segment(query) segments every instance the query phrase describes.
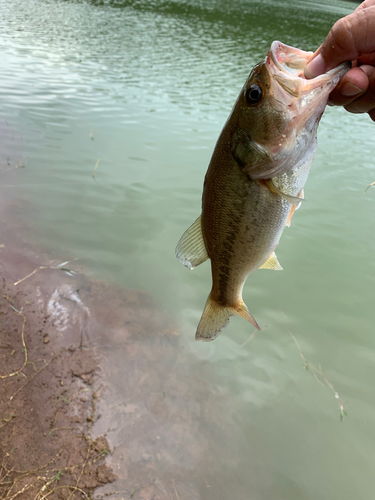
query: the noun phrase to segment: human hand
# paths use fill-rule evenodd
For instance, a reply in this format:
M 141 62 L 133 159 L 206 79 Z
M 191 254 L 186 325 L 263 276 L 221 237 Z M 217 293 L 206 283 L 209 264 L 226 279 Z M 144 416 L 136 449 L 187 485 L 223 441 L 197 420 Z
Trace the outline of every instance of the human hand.
M 347 111 L 354 113 L 368 113 L 371 119 L 375 122 L 375 4 L 375 0 L 366 0 L 351 14 L 337 21 L 331 29 L 323 43 L 315 53 L 312 59 L 305 68 L 305 78 L 313 78 L 335 67 L 345 61 L 352 60 L 352 67 L 342 78 L 334 90 L 330 95 L 329 102 L 335 105 L 343 105 Z

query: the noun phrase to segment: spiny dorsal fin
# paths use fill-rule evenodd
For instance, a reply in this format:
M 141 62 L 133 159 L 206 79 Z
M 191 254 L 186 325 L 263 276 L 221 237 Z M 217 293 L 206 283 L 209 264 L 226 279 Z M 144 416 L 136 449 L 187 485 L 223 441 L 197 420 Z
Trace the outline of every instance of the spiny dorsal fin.
M 266 269 L 279 270 L 283 270 L 283 269 L 278 260 L 274 251 L 269 258 L 266 261 L 259 269 Z
M 201 216 L 196 219 L 196 220 L 184 233 L 178 243 L 175 252 L 177 259 L 186 267 L 191 270 L 207 260 L 208 256 L 203 237 L 201 223 Z

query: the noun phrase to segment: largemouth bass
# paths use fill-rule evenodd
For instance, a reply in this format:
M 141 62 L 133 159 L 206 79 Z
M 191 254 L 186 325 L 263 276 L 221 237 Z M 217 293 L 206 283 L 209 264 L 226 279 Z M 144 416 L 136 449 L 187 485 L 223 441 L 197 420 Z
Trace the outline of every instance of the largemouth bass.
M 274 41 L 264 60 L 253 68 L 218 139 L 205 177 L 202 202 L 202 214 L 182 236 L 176 248 L 176 257 L 190 270 L 210 258 L 212 271 L 212 288 L 207 300 L 196 334 L 196 340 L 210 341 L 216 338 L 229 321 L 230 316 L 239 315 L 256 327 L 260 328 L 242 299 L 242 290 L 248 275 L 258 269 L 282 270 L 274 251 L 286 226 L 290 226 L 292 215 L 303 199 L 303 191 L 317 147 L 317 128 L 331 92 L 345 72 L 350 68 L 350 63 L 344 63 L 331 71 L 308 81 L 304 76 L 304 69 L 312 54 Z

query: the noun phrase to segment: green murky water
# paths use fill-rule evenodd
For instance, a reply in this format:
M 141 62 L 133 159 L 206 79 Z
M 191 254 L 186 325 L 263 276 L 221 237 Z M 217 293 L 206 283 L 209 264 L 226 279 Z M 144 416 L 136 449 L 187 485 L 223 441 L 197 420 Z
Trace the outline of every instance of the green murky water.
M 189 390 L 190 373 L 202 374 L 201 382 L 208 392 L 225 395 L 222 414 L 208 423 L 195 407 L 193 421 L 197 427 L 211 426 L 216 436 L 215 458 L 207 447 L 209 485 L 196 481 L 195 495 L 179 493 L 181 500 L 202 499 L 300 500 L 373 499 L 375 486 L 373 463 L 375 459 L 375 311 L 375 191 L 362 192 L 375 179 L 374 156 L 374 125 L 367 116 L 353 116 L 340 109 L 328 108 L 319 127 L 319 150 L 305 190 L 306 201 L 281 239 L 277 255 L 284 269 L 283 273 L 259 272 L 252 275 L 245 286 L 244 298 L 263 330 L 251 340 L 252 327 L 237 317 L 213 344 L 194 343 L 194 335 L 210 286 L 210 271 L 208 263 L 190 273 L 174 259 L 174 247 L 182 233 L 199 214 L 203 178 L 218 134 L 251 67 L 264 57 L 273 39 L 311 51 L 319 45 L 333 22 L 357 6 L 352 2 L 270 1 L 223 0 L 161 1 L 118 1 L 0 0 L 0 119 L 8 132 L 2 137 L 2 163 L 7 162 L 7 147 L 13 151 L 9 166 L 28 156 L 26 168 L 17 170 L 17 182 L 1 173 L 1 183 L 29 203 L 28 216 L 36 225 L 35 241 L 66 259 L 78 258 L 94 276 L 130 288 L 146 290 L 156 296 L 161 306 L 174 318 L 181 332 L 181 353 L 188 353 L 187 388 L 194 400 L 194 385 Z M 203 472 L 193 461 L 186 465 L 186 477 L 199 478 Z M 307 372 L 293 337 L 297 340 L 310 366 Z M 340 400 L 349 414 L 340 424 Z

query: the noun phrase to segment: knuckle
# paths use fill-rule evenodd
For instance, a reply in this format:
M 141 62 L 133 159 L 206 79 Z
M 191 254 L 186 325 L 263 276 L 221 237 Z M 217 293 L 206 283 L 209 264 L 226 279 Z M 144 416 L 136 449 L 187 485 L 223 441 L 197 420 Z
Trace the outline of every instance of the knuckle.
M 369 97 L 369 92 L 367 92 L 362 95 L 361 96 L 354 99 L 350 102 L 344 106 L 346 110 L 352 113 L 356 114 L 369 112 L 375 105 L 375 101 L 370 95 Z
M 353 24 L 350 16 L 347 16 L 340 19 L 336 22 L 332 28 L 331 32 L 332 38 L 332 44 L 337 52 L 337 48 L 338 49 L 343 52 L 347 51 L 349 47 L 355 46 L 355 42 L 353 32 Z

